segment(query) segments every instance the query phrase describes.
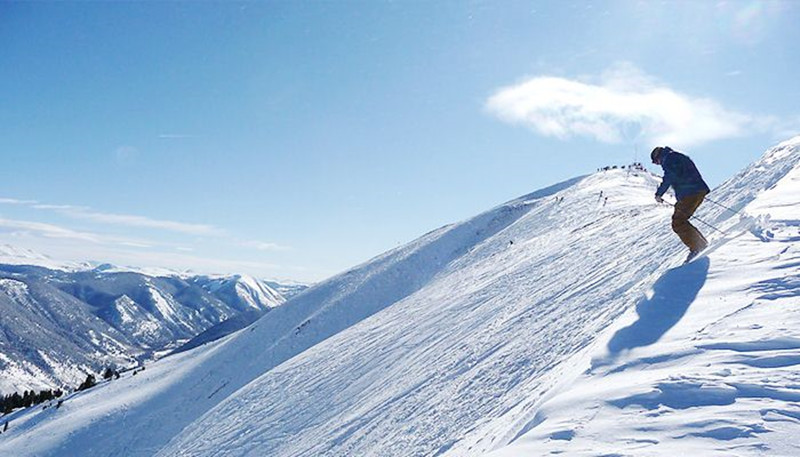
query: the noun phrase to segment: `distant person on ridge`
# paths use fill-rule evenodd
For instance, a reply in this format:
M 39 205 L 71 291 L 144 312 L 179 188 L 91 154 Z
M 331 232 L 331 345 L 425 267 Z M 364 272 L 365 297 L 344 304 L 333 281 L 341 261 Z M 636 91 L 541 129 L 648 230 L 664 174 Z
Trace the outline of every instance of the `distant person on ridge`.
M 673 150 L 668 146 L 653 148 L 651 159 L 653 163 L 661 166 L 664 171 L 663 181 L 656 191 L 655 196 L 656 201 L 660 203 L 664 202 L 662 197 L 669 187 L 673 187 L 677 200 L 672 218 L 672 229 L 680 238 L 690 251 L 685 262 L 689 262 L 708 246 L 708 242 L 699 230 L 691 224 L 689 220 L 710 190 L 691 159 L 685 155 Z

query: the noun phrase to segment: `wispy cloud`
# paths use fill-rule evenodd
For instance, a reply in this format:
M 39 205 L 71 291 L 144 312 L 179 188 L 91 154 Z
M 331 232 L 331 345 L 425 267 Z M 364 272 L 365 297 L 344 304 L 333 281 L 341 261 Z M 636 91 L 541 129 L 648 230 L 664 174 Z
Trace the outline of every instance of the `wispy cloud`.
M 81 206 L 67 205 L 62 205 L 40 204 L 34 204 L 30 206 L 35 209 L 48 210 L 64 211 L 81 210 L 87 210 L 90 208 Z
M 6 204 L 27 206 L 36 209 L 56 212 L 63 215 L 77 219 L 93 221 L 97 223 L 142 228 L 148 228 L 175 232 L 192 235 L 207 236 L 224 236 L 224 230 L 209 224 L 200 224 L 154 219 L 148 217 L 135 215 L 99 212 L 85 206 L 45 204 L 34 200 L 24 200 L 12 198 L 0 198 L 0 204 Z
M 231 272 L 271 276 L 276 273 L 287 270 L 285 266 L 249 259 L 231 259 L 194 255 L 191 247 L 151 244 L 140 240 L 106 236 L 94 233 L 77 231 L 52 224 L 0 218 L 0 244 L 5 243 L 43 253 L 52 258 L 68 261 L 82 261 L 109 262 L 120 266 L 165 268 L 179 271 L 190 270 L 198 272 L 226 274 Z
M 549 76 L 538 76 L 518 84 L 500 89 L 488 99 L 486 106 L 489 111 L 504 121 L 528 126 L 543 135 L 564 139 L 580 136 L 589 137 L 605 143 L 644 141 L 650 144 L 666 144 L 685 147 L 721 139 L 742 136 L 751 133 L 770 131 L 775 128 L 777 121 L 774 117 L 750 115 L 727 109 L 712 99 L 693 97 L 676 91 L 657 81 L 629 63 L 619 63 L 592 82 Z
M 71 217 L 99 223 L 117 225 L 164 230 L 186 234 L 195 235 L 199 235 L 218 236 L 224 234 L 223 230 L 208 224 L 196 224 L 165 220 L 154 219 L 142 216 L 123 214 L 108 213 L 92 211 L 85 208 L 67 205 L 62 207 L 53 209 L 63 214 Z
M 12 198 L 0 198 L 0 204 L 22 205 L 41 210 L 52 211 L 73 218 L 105 224 L 164 230 L 192 235 L 221 236 L 225 231 L 210 224 L 197 224 L 166 220 L 153 219 L 148 217 L 135 215 L 99 212 L 85 206 L 47 204 L 32 200 L 24 200 Z
M 231 235 L 227 231 L 210 224 L 199 224 L 157 219 L 136 215 L 99 212 L 88 207 L 68 204 L 49 204 L 36 201 L 11 198 L 0 198 L 0 204 L 23 206 L 44 211 L 52 212 L 75 219 L 89 221 L 100 224 L 119 226 L 127 228 L 145 228 L 196 236 L 211 237 L 229 245 L 262 251 L 285 251 L 292 248 L 275 243 L 258 240 L 244 240 Z M 48 238 L 67 238 L 95 243 L 113 243 L 134 247 L 152 247 L 160 244 L 128 238 L 110 237 L 83 231 L 77 231 L 56 225 L 38 222 L 17 221 L 6 219 L 0 221 L 0 227 L 31 231 Z M 182 246 L 176 249 L 183 251 L 191 250 L 191 247 Z
M 283 246 L 275 243 L 252 240 L 239 240 L 237 244 L 243 247 L 250 248 L 262 251 L 284 251 L 292 249 L 287 246 Z
M 146 241 L 128 238 L 102 235 L 90 232 L 78 231 L 52 224 L 30 221 L 17 220 L 0 218 L 0 230 L 8 232 L 13 235 L 30 235 L 39 236 L 47 238 L 66 239 L 91 243 L 96 244 L 121 245 L 140 248 L 149 248 L 153 245 Z
M 22 200 L 11 198 L 0 198 L 0 204 L 23 205 L 28 206 L 37 204 L 38 202 L 34 200 Z

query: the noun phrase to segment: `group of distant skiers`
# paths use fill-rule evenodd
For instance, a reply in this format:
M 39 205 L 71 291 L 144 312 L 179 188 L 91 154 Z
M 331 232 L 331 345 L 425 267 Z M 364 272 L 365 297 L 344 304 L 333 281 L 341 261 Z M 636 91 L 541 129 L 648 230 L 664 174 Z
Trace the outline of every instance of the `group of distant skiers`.
M 641 163 L 637 162 L 632 163 L 632 164 L 627 166 L 629 170 L 630 169 L 641 171 L 645 171 L 644 167 Z M 620 168 L 621 169 L 626 169 L 625 165 L 619 167 L 615 165 L 611 166 L 607 166 L 600 168 L 597 169 L 598 173 L 600 171 L 607 171 Z

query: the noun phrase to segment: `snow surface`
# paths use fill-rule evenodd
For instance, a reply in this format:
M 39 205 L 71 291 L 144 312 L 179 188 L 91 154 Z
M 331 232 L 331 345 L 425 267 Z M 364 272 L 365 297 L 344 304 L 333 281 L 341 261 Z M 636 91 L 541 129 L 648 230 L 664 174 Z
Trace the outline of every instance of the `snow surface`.
M 586 456 L 609 455 L 795 456 L 800 454 L 800 284 L 800 165 L 800 138 L 772 149 L 750 170 L 782 168 L 775 161 L 792 162 L 795 166 L 744 207 L 743 212 L 758 221 L 743 232 L 723 244 L 707 258 L 668 271 L 653 284 L 652 292 L 619 322 L 602 335 L 580 363 L 587 367 L 584 372 L 553 390 L 528 421 L 516 421 L 521 438 L 491 457 L 554 455 Z M 730 220 L 722 230 L 735 231 L 736 220 Z M 739 182 L 728 182 L 722 190 L 739 187 Z
M 707 201 L 697 215 L 726 233 L 705 232 L 713 242 L 710 255 L 680 267 L 685 251 L 669 227 L 671 208 L 654 204 L 655 176 L 630 170 L 613 170 L 578 178 L 501 205 L 469 220 L 439 229 L 307 290 L 242 331 L 211 344 L 157 362 L 142 372 L 71 396 L 61 407 L 14 412 L 9 430 L 0 436 L 0 456 L 124 455 L 129 456 L 207 456 L 478 455 L 495 450 L 497 456 L 586 455 L 797 455 L 800 414 L 800 383 L 795 368 L 800 362 L 800 279 L 800 204 L 790 201 L 799 189 L 800 137 L 775 148 L 709 196 L 718 203 L 746 213 L 742 216 Z

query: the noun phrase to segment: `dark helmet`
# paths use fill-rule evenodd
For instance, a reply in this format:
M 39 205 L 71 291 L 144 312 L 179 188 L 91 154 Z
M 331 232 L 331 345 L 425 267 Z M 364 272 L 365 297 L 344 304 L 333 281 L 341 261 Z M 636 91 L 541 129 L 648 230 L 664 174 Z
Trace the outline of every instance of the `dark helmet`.
M 652 152 L 651 153 L 651 160 L 653 164 L 657 164 L 659 162 L 662 155 L 667 152 L 671 152 L 672 151 L 670 147 L 666 146 L 661 146 L 654 148 Z

